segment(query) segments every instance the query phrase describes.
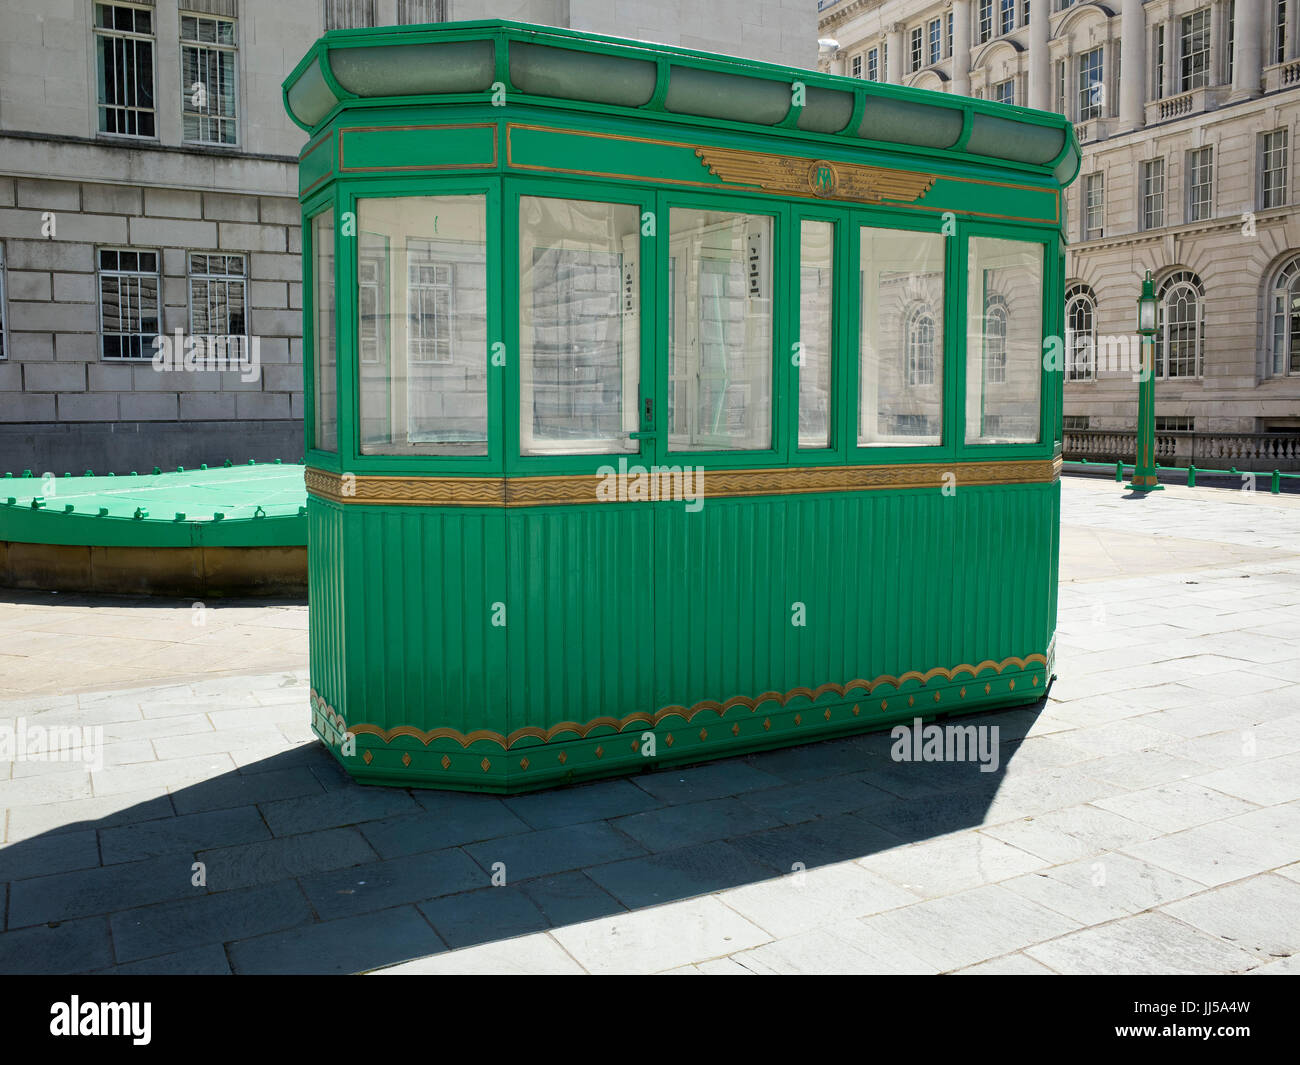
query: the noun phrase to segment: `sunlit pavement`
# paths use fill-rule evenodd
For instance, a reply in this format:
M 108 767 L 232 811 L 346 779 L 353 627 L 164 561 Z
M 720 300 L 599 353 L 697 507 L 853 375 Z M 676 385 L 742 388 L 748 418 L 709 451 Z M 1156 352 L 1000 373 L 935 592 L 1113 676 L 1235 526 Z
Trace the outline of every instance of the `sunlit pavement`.
M 1175 487 L 1140 500 L 1113 482 L 1067 478 L 1063 486 L 1063 544 L 1056 682 L 1040 707 L 960 719 L 1000 728 L 998 771 L 983 774 L 974 763 L 895 763 L 885 733 L 516 798 L 357 787 L 308 732 L 305 609 L 301 604 L 207 604 L 8 593 L 0 600 L 0 730 L 102 725 L 105 764 L 95 771 L 78 762 L 0 761 L 0 972 L 885 972 L 1300 972 L 1300 497 Z

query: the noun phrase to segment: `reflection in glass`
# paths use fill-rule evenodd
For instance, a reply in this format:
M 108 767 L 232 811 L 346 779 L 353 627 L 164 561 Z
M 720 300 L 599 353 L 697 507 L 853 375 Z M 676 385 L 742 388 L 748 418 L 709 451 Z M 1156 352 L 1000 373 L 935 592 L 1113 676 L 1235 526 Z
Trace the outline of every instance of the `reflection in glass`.
M 638 429 L 640 337 L 639 208 L 634 205 L 523 196 L 520 200 L 520 448 L 522 454 L 576 454 L 636 452 L 640 445 L 626 434 Z
M 361 451 L 369 454 L 487 455 L 486 203 L 483 195 L 451 195 L 435 197 L 382 197 L 358 199 L 358 356 Z
M 670 212 L 669 401 L 668 422 L 670 451 L 767 449 L 772 447 L 772 217 L 675 208 Z
M 944 238 L 938 234 L 866 228 L 860 232 L 860 359 L 858 441 L 860 446 L 938 445 L 941 441 L 943 405 Z
M 333 209 L 329 209 L 315 216 L 312 221 L 313 277 L 313 310 L 315 321 L 312 358 L 313 365 L 314 447 L 325 451 L 337 451 L 337 385 L 336 362 L 335 273 L 335 238 Z
M 968 270 L 968 323 L 966 392 L 966 443 L 1023 443 L 1039 441 L 1042 358 L 1042 293 L 1044 249 L 1041 244 L 984 237 L 970 238 Z
M 830 446 L 830 371 L 833 331 L 832 305 L 833 277 L 832 257 L 834 225 L 829 222 L 804 220 L 801 225 L 800 296 L 800 337 L 802 361 L 799 371 L 799 448 L 824 448 Z

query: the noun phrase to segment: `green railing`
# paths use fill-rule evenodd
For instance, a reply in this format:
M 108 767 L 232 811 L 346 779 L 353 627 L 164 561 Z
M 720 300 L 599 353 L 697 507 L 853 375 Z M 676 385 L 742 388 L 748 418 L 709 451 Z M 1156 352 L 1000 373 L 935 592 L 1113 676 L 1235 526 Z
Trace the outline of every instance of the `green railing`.
M 1270 477 L 1270 490 L 1272 494 L 1282 494 L 1282 482 L 1284 478 L 1300 481 L 1300 474 L 1292 473 L 1284 473 L 1276 469 L 1270 472 L 1238 470 L 1235 466 L 1227 470 L 1199 468 L 1194 465 L 1183 467 L 1164 466 L 1157 463 L 1156 468 L 1158 472 L 1185 474 L 1187 487 L 1197 487 L 1197 474 L 1244 477 Z M 1065 461 L 1064 467 L 1078 467 L 1090 472 L 1110 468 L 1110 462 L 1091 462 L 1085 459 Z M 1114 478 L 1116 482 L 1124 482 L 1125 470 L 1132 472 L 1133 464 L 1116 461 L 1114 465 Z

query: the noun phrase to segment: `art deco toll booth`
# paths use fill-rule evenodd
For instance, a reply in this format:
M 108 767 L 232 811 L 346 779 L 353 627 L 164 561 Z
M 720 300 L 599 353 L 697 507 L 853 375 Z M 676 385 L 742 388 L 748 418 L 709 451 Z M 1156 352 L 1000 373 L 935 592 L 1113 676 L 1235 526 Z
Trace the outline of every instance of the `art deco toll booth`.
M 1080 162 L 1072 128 L 1057 115 L 633 42 L 495 21 L 326 34 L 285 81 L 285 107 L 311 137 L 301 154 L 312 710 L 315 730 L 358 781 L 512 792 L 873 729 L 898 721 L 1036 701 L 1052 674 L 1058 547 L 1063 258 L 1063 192 Z

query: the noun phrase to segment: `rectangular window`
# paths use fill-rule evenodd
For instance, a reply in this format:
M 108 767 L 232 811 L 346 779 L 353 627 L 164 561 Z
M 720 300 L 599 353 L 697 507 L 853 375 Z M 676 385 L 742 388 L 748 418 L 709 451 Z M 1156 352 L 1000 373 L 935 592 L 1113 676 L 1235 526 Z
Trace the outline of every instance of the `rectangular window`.
M 1162 228 L 1165 224 L 1165 162 L 1162 157 L 1141 163 L 1142 199 L 1142 210 L 1143 228 L 1148 230 Z
M 878 48 L 872 48 L 867 53 L 866 80 L 874 82 L 878 82 L 880 77 L 880 67 L 879 58 L 880 52 Z
M 337 395 L 335 287 L 335 230 L 333 209 L 329 209 L 312 218 L 313 286 L 313 311 L 315 326 L 313 333 L 312 366 L 314 418 L 313 447 L 325 451 L 337 451 Z
M 1008 79 L 999 83 L 994 86 L 993 99 L 997 102 L 1007 104 L 1014 104 L 1014 79 Z
M 928 22 L 928 63 L 932 65 L 940 62 L 943 54 L 943 41 L 942 22 L 939 18 Z
M 6 297 L 6 269 L 4 251 L 4 246 L 0 242 L 0 359 L 7 358 L 9 350 L 7 327 L 8 319 Z
M 397 0 L 397 25 L 414 25 L 447 21 L 446 0 Z
M 1015 28 L 1016 0 L 1000 0 L 999 15 L 999 34 L 1004 35 L 1012 32 Z
M 182 13 L 180 17 L 181 86 L 184 141 L 191 143 L 235 144 L 237 140 L 236 70 L 236 24 L 235 20 Z
M 325 7 L 324 22 L 326 30 L 374 27 L 375 23 L 375 0 L 324 0 Z
M 487 370 L 486 203 L 482 194 L 421 197 L 365 197 L 357 200 L 357 235 L 360 445 L 362 454 L 487 455 Z
M 1063 415 L 1063 429 L 1068 430 L 1079 431 L 1088 430 L 1091 416 L 1083 415 Z
M 1226 64 L 1226 73 L 1225 82 L 1231 84 L 1234 78 L 1235 62 L 1235 0 L 1229 0 L 1227 21 Z
M 1274 63 L 1283 63 L 1286 58 L 1286 25 L 1287 5 L 1286 0 L 1278 0 L 1274 30 Z
M 100 249 L 98 253 L 101 347 L 103 359 L 130 359 L 153 358 L 153 339 L 159 334 L 159 256 L 156 250 L 122 249 Z
M 1288 131 L 1284 128 L 1261 135 L 1261 209 L 1268 209 L 1285 205 L 1287 201 L 1288 145 Z
M 774 221 L 771 216 L 675 207 L 670 210 L 668 447 L 673 451 L 764 450 L 772 448 L 773 309 L 772 256 Z
M 1194 432 L 1194 418 L 1186 416 L 1155 416 L 1155 428 L 1157 432 Z
M 1057 84 L 1056 101 L 1056 111 L 1064 116 L 1066 113 L 1066 65 L 1065 61 L 1058 61 L 1056 64 Z
M 156 136 L 156 120 L 154 90 L 154 35 L 152 10 L 104 3 L 95 3 L 95 29 L 98 130 L 103 133 L 152 138 Z
M 860 345 L 858 437 L 859 446 L 939 445 L 942 437 L 944 354 L 945 239 L 942 235 L 863 227 L 860 234 Z
M 1164 24 L 1156 26 L 1154 30 L 1153 57 L 1153 74 L 1152 99 L 1162 99 L 1164 95 L 1166 54 L 1165 31 Z
M 1188 221 L 1193 222 L 1206 220 L 1212 217 L 1213 150 L 1210 146 L 1188 152 Z
M 971 237 L 968 247 L 968 317 L 965 438 L 967 444 L 1039 442 L 1040 436 L 1040 406 L 1043 341 L 1042 288 L 1045 255 L 1042 245 L 990 237 Z
M 1210 9 L 1207 7 L 1181 18 L 1180 49 L 1181 66 L 1180 71 L 1180 92 L 1187 92 L 1209 84 L 1210 46 Z
M 1077 92 L 1078 121 L 1082 122 L 1103 116 L 1105 99 L 1103 49 L 1099 47 L 1079 56 Z
M 857 78 L 862 78 L 863 74 L 863 58 L 861 54 L 853 56 L 851 60 L 851 76 Z
M 1030 0 L 1023 0 L 1022 7 L 1022 25 L 1028 26 L 1030 21 L 1030 14 L 1031 4 Z
M 803 220 L 801 224 L 800 267 L 800 319 L 799 412 L 798 447 L 803 448 L 826 448 L 830 446 L 831 384 L 831 360 L 834 323 L 832 313 L 834 224 L 826 221 Z
M 225 253 L 190 253 L 188 257 L 189 292 L 189 326 L 191 334 L 197 336 L 214 336 L 221 339 L 228 357 L 233 360 L 246 360 L 248 351 L 247 290 L 247 264 L 245 255 Z
M 914 72 L 920 70 L 923 64 L 923 29 L 918 27 L 911 30 L 910 41 L 910 59 L 911 65 L 910 69 Z
M 1104 195 L 1104 174 L 1097 172 L 1086 176 L 1084 180 L 1084 230 L 1082 236 L 1085 241 L 1101 238 L 1104 234 L 1104 216 L 1105 212 Z
M 985 43 L 992 37 L 993 17 L 993 0 L 979 0 L 977 35 L 977 43 Z
M 636 205 L 523 196 L 520 200 L 520 448 L 522 455 L 636 452 L 640 445 L 627 434 L 639 430 L 641 327 L 640 211 Z
M 954 16 L 950 11 L 946 18 L 946 34 L 945 55 L 950 56 L 953 54 Z

